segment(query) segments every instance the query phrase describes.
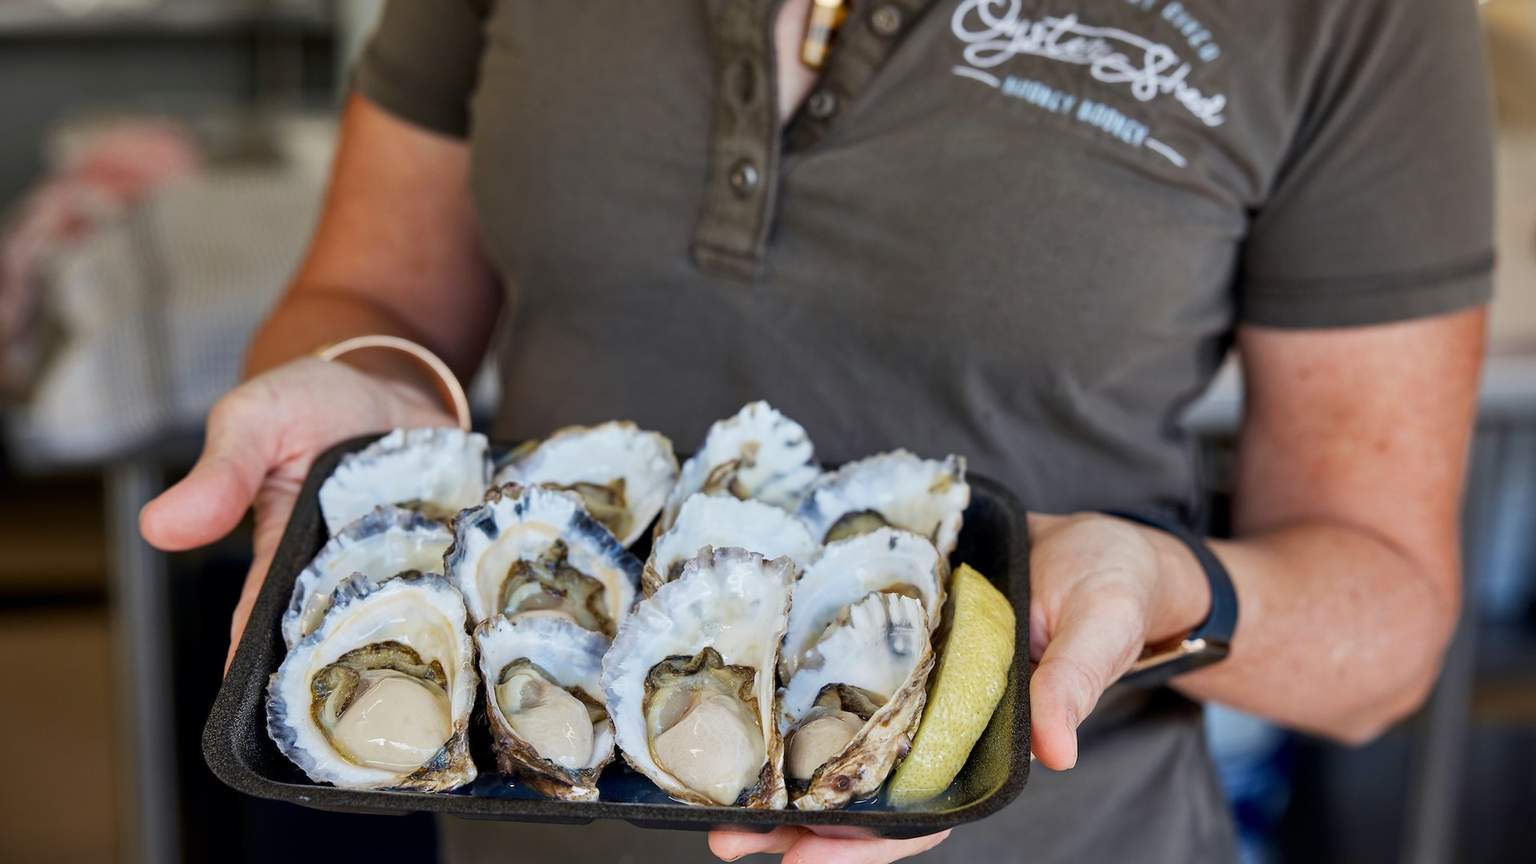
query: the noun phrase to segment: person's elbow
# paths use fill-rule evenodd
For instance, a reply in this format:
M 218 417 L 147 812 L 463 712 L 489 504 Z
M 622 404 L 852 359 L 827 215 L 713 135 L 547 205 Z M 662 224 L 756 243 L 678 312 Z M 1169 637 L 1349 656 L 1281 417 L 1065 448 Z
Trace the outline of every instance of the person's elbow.
M 1377 664 L 1376 687 L 1363 687 L 1360 692 L 1370 698 L 1356 701 L 1353 709 L 1321 731 L 1328 737 L 1346 746 L 1361 746 L 1371 743 L 1417 711 L 1428 699 L 1437 683 L 1459 619 L 1460 607 L 1459 589 L 1425 591 L 1415 606 L 1415 614 L 1406 615 L 1413 625 L 1396 632 L 1392 638 L 1394 643 L 1384 653 L 1388 661 Z M 1459 578 L 1435 580 L 1429 584 L 1458 584 Z

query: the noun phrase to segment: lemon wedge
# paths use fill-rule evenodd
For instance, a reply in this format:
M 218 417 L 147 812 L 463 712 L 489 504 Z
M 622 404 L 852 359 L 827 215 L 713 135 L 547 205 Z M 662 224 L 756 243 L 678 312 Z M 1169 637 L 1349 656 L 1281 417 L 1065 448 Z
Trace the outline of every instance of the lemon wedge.
M 941 648 L 929 687 L 927 704 L 909 752 L 895 772 L 887 787 L 887 799 L 893 806 L 909 806 L 942 794 L 957 776 L 987 726 L 1006 688 L 1015 649 L 1015 614 L 1010 601 L 982 575 L 964 563 L 952 575 L 945 614 L 948 636 Z

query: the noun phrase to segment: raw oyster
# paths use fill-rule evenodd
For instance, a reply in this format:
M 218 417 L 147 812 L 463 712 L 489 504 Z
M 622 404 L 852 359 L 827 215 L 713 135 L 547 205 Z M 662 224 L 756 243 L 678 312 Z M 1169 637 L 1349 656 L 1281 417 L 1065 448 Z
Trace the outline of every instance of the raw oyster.
M 775 663 L 785 622 L 795 565 L 787 558 L 768 559 L 740 548 L 711 549 L 686 563 L 681 576 L 642 601 L 622 627 L 603 663 L 602 684 L 625 760 L 675 798 L 691 804 L 782 808 L 787 800 L 782 774 L 782 743 L 777 722 Z
M 754 499 L 789 511 L 797 506 L 809 485 L 819 476 L 820 470 L 814 459 L 814 448 L 803 427 L 762 401 L 747 404 L 735 415 L 712 425 L 700 450 L 684 463 L 676 485 L 667 499 L 656 528 L 657 536 L 671 527 L 685 501 L 696 493 L 727 494 L 740 499 Z
M 444 560 L 450 580 L 462 591 L 471 617 L 477 623 L 495 615 L 554 614 L 570 618 L 583 627 L 611 637 L 633 605 L 643 564 L 586 512 L 578 495 L 538 486 L 524 488 L 511 484 L 488 491 L 483 505 L 461 512 L 453 523 L 454 541 Z
M 378 506 L 392 504 L 421 511 L 424 515 L 446 522 L 459 510 L 479 503 L 489 483 L 490 467 L 485 436 L 452 428 L 395 429 L 367 447 L 343 457 L 319 490 L 319 502 L 329 531 L 332 535 Z
M 494 476 L 494 484 L 549 485 L 579 494 L 589 513 L 628 547 L 644 533 L 660 510 L 680 471 L 671 441 L 657 432 L 642 431 L 631 421 L 614 421 L 591 427 L 570 427 L 557 431 L 544 440 L 531 442 L 515 450 Z
M 929 541 L 913 533 L 891 528 L 880 528 L 871 533 L 827 545 L 818 560 L 808 568 L 795 586 L 793 603 L 783 644 L 780 669 L 782 678 L 790 680 L 807 653 L 828 628 L 837 624 L 849 607 L 873 592 L 900 594 L 919 598 L 930 627 L 937 627 L 949 573 L 947 562 Z
M 524 615 L 512 620 L 499 615 L 484 621 L 474 633 L 498 767 L 504 772 L 515 774 L 539 793 L 562 800 L 598 800 L 597 778 L 614 754 L 614 730 L 603 701 L 600 680 L 602 660 L 610 641 L 562 617 Z
M 900 594 L 873 593 L 849 608 L 846 620 L 826 632 L 783 691 L 780 727 L 786 742 L 785 770 L 798 810 L 820 810 L 837 808 L 875 793 L 907 749 L 926 700 L 925 684 L 934 662 L 928 623 L 920 601 Z
M 742 547 L 771 559 L 785 554 L 794 561 L 798 572 L 808 565 L 820 547 L 799 519 L 787 511 L 753 500 L 740 500 L 727 496 L 695 494 L 684 503 L 673 526 L 656 539 L 642 575 L 643 592 L 649 595 L 666 582 L 676 578 L 684 562 L 705 547 Z
M 347 788 L 440 791 L 459 787 L 475 779 L 476 771 L 467 749 L 467 726 L 475 700 L 477 681 L 463 600 L 441 575 L 406 572 L 377 585 L 362 577 L 346 580 L 333 593 L 333 602 L 318 629 L 294 646 L 270 680 L 267 708 L 268 732 L 281 751 L 315 781 Z
M 820 542 L 830 543 L 862 534 L 883 526 L 895 526 L 929 538 L 946 558 L 953 553 L 970 496 L 963 457 L 952 455 L 941 461 L 923 459 L 905 450 L 896 450 L 846 464 L 836 471 L 822 476 L 809 490 L 798 513 Z
M 346 526 L 329 541 L 296 579 L 290 604 L 282 619 L 282 632 L 287 647 L 291 648 L 317 627 L 330 606 L 332 592 L 341 581 L 356 573 L 377 584 L 403 570 L 439 572 L 443 569 L 443 556 L 452 540 L 452 534 L 446 526 L 415 511 L 383 505 Z

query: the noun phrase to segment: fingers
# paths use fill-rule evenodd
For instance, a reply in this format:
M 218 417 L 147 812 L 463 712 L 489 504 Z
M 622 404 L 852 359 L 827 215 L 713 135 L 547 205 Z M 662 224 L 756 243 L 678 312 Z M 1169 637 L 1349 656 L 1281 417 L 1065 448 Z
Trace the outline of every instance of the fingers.
M 950 832 L 946 831 L 938 834 L 904 840 L 860 840 L 838 839 L 805 833 L 784 857 L 783 864 L 887 864 L 926 852 L 945 840 Z
M 805 832 L 795 827 L 782 826 L 765 833 L 717 830 L 709 832 L 709 846 L 712 853 L 723 861 L 734 861 L 746 855 L 760 853 L 781 854 L 792 848 Z
M 201 457 L 187 476 L 146 505 L 140 513 L 140 531 L 150 544 L 167 551 L 181 551 L 214 542 L 234 529 L 252 502 L 276 456 L 271 422 L 251 421 L 248 413 L 231 397 L 221 402 L 210 414 L 207 439 Z
M 230 630 L 230 640 L 224 670 L 226 677 L 244 631 L 247 627 L 254 603 L 271 562 L 272 555 L 268 554 L 265 558 L 256 558 L 247 574 L 239 600 L 232 614 Z
M 886 864 L 919 854 L 935 847 L 949 836 L 949 831 L 908 840 L 842 839 L 819 836 L 801 828 L 782 826 L 766 833 L 727 831 L 711 831 L 708 843 L 713 854 L 725 861 L 734 861 L 746 855 L 763 853 L 784 855 L 783 864 Z
M 1107 687 L 1130 667 L 1140 652 L 1145 632 L 1146 601 L 1138 594 L 1109 581 L 1085 580 L 1077 585 L 1065 602 L 1059 619 L 1030 682 L 1033 751 L 1041 763 L 1054 770 L 1067 770 L 1074 766 L 1077 758 L 1077 729 Z
M 281 478 L 273 478 L 262 491 L 256 501 L 256 523 L 253 535 L 253 559 L 231 619 L 230 642 L 225 665 L 226 674 L 242 635 L 247 625 L 253 608 L 295 504 L 298 486 Z

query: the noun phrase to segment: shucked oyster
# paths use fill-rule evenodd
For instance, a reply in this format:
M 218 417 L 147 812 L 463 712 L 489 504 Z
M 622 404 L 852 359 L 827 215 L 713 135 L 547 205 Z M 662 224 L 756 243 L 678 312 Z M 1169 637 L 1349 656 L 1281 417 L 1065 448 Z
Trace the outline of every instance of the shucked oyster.
M 820 471 L 814 460 L 814 449 L 803 427 L 774 409 L 764 401 L 747 404 L 735 415 L 712 425 L 700 450 L 683 464 L 677 483 L 668 497 L 655 531 L 659 535 L 671 527 L 685 501 L 696 493 L 729 495 L 741 499 L 753 499 L 791 511 Z
M 680 470 L 670 440 L 656 432 L 642 431 L 629 421 L 614 421 L 591 427 L 569 427 L 558 431 L 541 441 L 530 442 L 513 453 L 495 475 L 495 484 L 548 485 L 578 493 L 589 513 L 628 547 L 643 534 L 661 508 Z
M 358 573 L 375 584 L 403 570 L 439 572 L 443 569 L 443 557 L 453 538 L 447 526 L 418 512 L 385 505 L 375 509 L 345 527 L 330 540 L 296 579 L 290 604 L 282 619 L 282 631 L 286 645 L 291 648 L 317 627 L 331 603 L 331 594 L 342 580 Z
M 334 592 L 332 605 L 318 628 L 290 651 L 270 681 L 267 708 L 268 732 L 281 751 L 313 780 L 347 788 L 443 791 L 471 782 L 477 774 L 467 750 L 467 728 L 477 683 L 463 602 L 457 591 L 437 574 L 405 573 L 376 585 L 364 578 L 346 580 Z
M 604 660 L 602 683 L 621 749 L 629 763 L 673 797 L 690 804 L 782 808 L 787 800 L 782 774 L 782 744 L 777 723 L 775 666 L 778 645 L 785 623 L 794 566 L 786 557 L 769 561 L 744 549 L 708 549 L 684 566 L 681 576 L 641 602 L 623 626 Z
M 771 559 L 785 554 L 794 562 L 798 571 L 808 565 L 818 551 L 818 544 L 797 517 L 787 511 L 753 500 L 740 500 L 727 496 L 695 494 L 684 503 L 674 524 L 655 541 L 642 576 L 643 592 L 649 595 L 666 582 L 676 578 L 684 563 L 706 547 L 742 547 Z
M 925 460 L 905 450 L 897 450 L 845 464 L 836 471 L 822 476 L 809 490 L 798 512 L 820 542 L 831 543 L 889 525 L 927 537 L 946 558 L 953 552 L 971 493 L 965 479 L 965 459 L 952 455 L 943 460 Z
M 786 740 L 785 770 L 791 787 L 796 790 L 795 807 L 805 810 L 833 809 L 876 792 L 905 753 L 926 699 L 925 685 L 934 661 L 928 623 L 920 601 L 900 594 L 873 593 L 849 608 L 845 619 L 827 631 L 786 686 L 781 704 L 781 728 Z
M 600 680 L 602 659 L 609 640 L 562 617 L 525 615 L 512 620 L 498 615 L 483 622 L 474 633 L 487 701 L 487 711 L 500 770 L 520 776 L 531 787 L 545 795 L 568 800 L 597 800 L 597 778 L 614 754 L 614 728 L 602 699 Z
M 937 626 L 949 573 L 948 565 L 931 543 L 914 533 L 882 527 L 872 533 L 831 543 L 797 582 L 781 655 L 781 676 L 788 681 L 823 634 L 847 615 L 848 608 L 873 592 L 906 595 L 919 600 L 931 628 Z
M 380 505 L 396 505 L 421 511 L 425 515 L 445 522 L 461 509 L 479 503 L 488 485 L 490 469 L 485 436 L 450 428 L 397 429 L 359 451 L 346 455 L 319 489 L 319 500 L 329 533 L 333 534 Z
M 495 615 L 552 614 L 568 617 L 581 627 L 612 637 L 634 602 L 642 563 L 586 512 L 576 494 L 537 486 L 524 488 L 511 484 L 489 491 L 483 505 L 462 512 L 453 522 L 454 542 L 444 560 L 449 577 L 463 594 L 472 619 L 479 622 Z

